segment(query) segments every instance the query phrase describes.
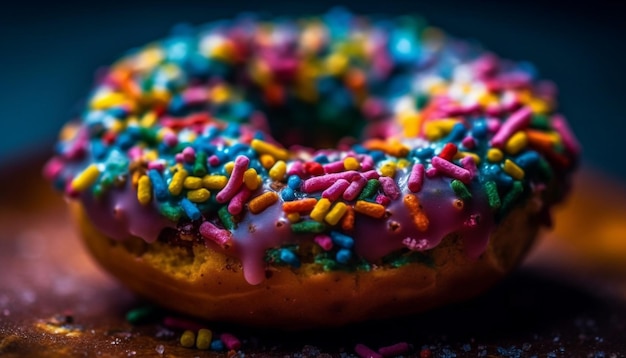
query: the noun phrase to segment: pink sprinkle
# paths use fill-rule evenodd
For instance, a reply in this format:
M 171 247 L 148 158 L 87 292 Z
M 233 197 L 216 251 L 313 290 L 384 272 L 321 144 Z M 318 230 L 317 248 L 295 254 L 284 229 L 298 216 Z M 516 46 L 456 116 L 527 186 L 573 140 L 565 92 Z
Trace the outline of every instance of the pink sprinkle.
M 344 191 L 343 196 L 344 199 L 350 201 L 356 199 L 357 197 L 361 192 L 367 183 L 367 179 L 362 176 L 358 176 L 355 180 L 351 182 L 347 189 Z
M 43 176 L 48 180 L 52 180 L 56 178 L 58 174 L 62 171 L 63 167 L 63 163 L 59 158 L 55 157 L 53 158 L 47 162 L 43 169 Z
M 222 229 L 220 229 L 211 223 L 206 221 L 200 225 L 199 230 L 200 234 L 206 239 L 210 240 L 218 245 L 223 248 L 227 248 L 231 246 L 232 239 L 232 235 L 230 231 Z
M 425 171 L 425 176 L 432 179 L 432 178 L 436 177 L 439 173 L 436 168 L 432 167 L 431 167 Z
M 377 195 L 376 200 L 375 198 L 376 203 L 386 206 L 391 202 L 391 199 L 387 196 L 382 194 L 378 194 L 380 195 Z
M 188 330 L 197 331 L 205 327 L 197 322 L 175 317 L 168 316 L 163 319 L 163 325 L 169 328 L 184 330 Z
M 176 163 L 183 163 L 184 161 L 184 157 L 182 153 L 178 153 L 175 155 L 175 159 Z
M 229 350 L 236 350 L 240 348 L 241 347 L 241 343 L 238 338 L 237 338 L 233 335 L 229 333 L 223 333 L 220 335 L 220 339 Z
M 423 251 L 427 249 L 428 247 L 428 241 L 425 239 L 416 240 L 416 239 L 410 237 L 406 237 L 402 242 L 402 244 L 406 246 L 409 249 L 413 251 Z
M 410 348 L 409 344 L 405 342 L 401 342 L 388 346 L 379 348 L 378 352 L 385 357 L 389 357 L 396 356 L 404 354 L 408 352 Z
M 475 147 L 476 143 L 475 139 L 473 137 L 469 136 L 468 136 L 464 138 L 461 143 L 465 149 L 472 149 Z
M 342 161 L 337 161 L 326 164 L 323 165 L 323 166 L 325 173 L 336 173 L 344 170 L 345 168 L 343 161 L 341 160 Z
M 361 170 L 366 171 L 368 171 L 373 169 L 375 164 L 373 158 L 369 155 L 363 155 L 358 157 L 361 163 Z
M 195 160 L 195 151 L 192 147 L 188 146 L 189 147 L 184 148 L 182 152 L 183 158 L 187 163 L 193 163 Z
M 380 176 L 380 174 L 375 170 L 369 170 L 362 173 L 361 172 L 361 176 L 368 180 L 374 179 L 378 179 Z
M 244 173 L 247 169 L 250 161 L 248 157 L 241 155 L 236 158 L 234 167 L 230 177 L 226 185 L 216 196 L 216 201 L 219 203 L 224 203 L 231 199 L 237 192 L 243 183 L 243 179 Z
M 72 160 L 81 159 L 85 155 L 88 142 L 88 138 L 87 134 L 85 130 L 81 130 L 77 133 L 73 142 L 70 147 L 63 155 L 66 158 Z
M 218 166 L 220 164 L 220 160 L 218 156 L 216 155 L 211 155 L 208 159 L 208 161 L 209 165 L 214 166 Z
M 165 165 L 164 162 L 160 161 L 152 161 L 148 163 L 148 169 L 154 169 L 158 171 L 162 171 L 165 169 Z
M 302 191 L 309 193 L 324 190 L 331 186 L 335 182 L 340 179 L 352 181 L 355 176 L 361 177 L 358 172 L 354 171 L 346 171 L 344 172 L 328 174 L 320 176 L 312 177 L 304 181 L 302 185 Z
M 379 181 L 383 190 L 383 191 L 387 196 L 393 200 L 395 200 L 400 197 L 400 191 L 396 183 L 392 178 L 384 176 L 383 176 L 379 178 Z
M 168 147 L 173 147 L 177 145 L 178 143 L 178 138 L 176 134 L 169 132 L 168 132 L 164 134 L 163 141 Z
M 486 121 L 488 131 L 491 133 L 495 133 L 498 132 L 501 126 L 501 121 L 496 118 L 488 118 Z
M 130 148 L 127 152 L 128 157 L 132 160 L 130 161 L 136 161 L 140 159 L 142 155 L 142 148 L 137 146 L 133 146 L 135 147 Z
M 474 158 L 471 156 L 465 156 L 467 157 L 463 157 L 460 161 L 461 166 L 469 171 L 471 175 L 471 179 L 475 177 L 478 171 Z
M 364 103 L 361 108 L 364 116 L 368 119 L 375 119 L 385 114 L 385 108 L 383 102 L 377 99 L 369 97 Z
M 491 141 L 492 145 L 499 148 L 503 148 L 508 139 L 516 132 L 527 127 L 530 123 L 532 116 L 532 110 L 528 107 L 523 107 L 515 112 L 502 124 L 500 128 L 494 136 Z
M 420 191 L 422 187 L 424 178 L 424 168 L 423 164 L 417 163 L 413 165 L 408 181 L 408 187 L 410 191 L 415 193 Z
M 318 235 L 314 238 L 314 242 L 318 244 L 322 249 L 326 251 L 330 251 L 331 250 L 333 246 L 332 239 L 327 235 Z
M 245 186 L 242 186 L 239 192 L 233 196 L 229 203 L 227 208 L 228 212 L 232 215 L 237 215 L 241 213 L 245 204 L 251 196 L 252 191 Z
M 303 165 L 303 163 L 299 161 L 294 161 L 288 166 L 287 170 L 287 174 L 290 175 L 296 175 L 300 177 L 304 176 L 305 175 L 305 171 Z
M 580 154 L 581 150 L 581 146 L 580 145 L 563 116 L 557 114 L 552 117 L 552 125 L 554 128 L 560 135 L 565 148 L 573 154 L 576 155 Z
M 470 171 L 464 168 L 458 166 L 437 156 L 432 158 L 431 162 L 434 168 L 436 168 L 438 172 L 449 177 L 460 180 L 465 184 L 469 184 L 472 178 Z
M 495 117 L 499 116 L 502 112 L 502 107 L 496 104 L 491 104 L 493 105 L 489 105 L 485 110 L 486 114 L 490 116 L 495 116 Z
M 362 358 L 382 358 L 383 356 L 366 346 L 362 344 L 357 344 L 354 349 L 357 354 Z
M 72 183 L 72 179 L 69 179 L 65 184 L 65 195 L 71 198 L 77 198 L 80 194 L 81 193 L 76 190 L 75 190 L 71 184 Z
M 207 98 L 207 89 L 200 87 L 192 87 L 185 90 L 182 95 L 184 102 L 188 104 L 200 104 L 205 102 Z
M 322 197 L 327 199 L 333 202 L 339 199 L 339 198 L 349 186 L 351 183 L 344 179 L 340 179 L 335 182 L 322 193 Z

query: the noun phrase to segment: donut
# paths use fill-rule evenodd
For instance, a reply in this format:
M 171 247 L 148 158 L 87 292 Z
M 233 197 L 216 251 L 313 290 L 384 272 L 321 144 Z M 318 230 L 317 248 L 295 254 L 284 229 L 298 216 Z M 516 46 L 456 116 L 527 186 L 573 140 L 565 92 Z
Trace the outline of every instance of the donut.
M 248 14 L 198 27 L 178 26 L 169 37 L 132 50 L 100 74 L 82 112 L 62 129 L 55 153 L 44 168 L 44 174 L 68 199 L 69 206 L 88 250 L 107 271 L 136 293 L 172 310 L 202 318 L 258 326 L 290 328 L 332 326 L 415 313 L 479 295 L 511 271 L 527 252 L 540 228 L 550 223 L 550 208 L 565 197 L 581 148 L 564 117 L 557 110 L 555 84 L 539 78 L 536 69 L 528 62 L 513 62 L 429 26 L 419 17 L 359 16 L 344 10 L 333 10 L 321 16 L 268 18 Z

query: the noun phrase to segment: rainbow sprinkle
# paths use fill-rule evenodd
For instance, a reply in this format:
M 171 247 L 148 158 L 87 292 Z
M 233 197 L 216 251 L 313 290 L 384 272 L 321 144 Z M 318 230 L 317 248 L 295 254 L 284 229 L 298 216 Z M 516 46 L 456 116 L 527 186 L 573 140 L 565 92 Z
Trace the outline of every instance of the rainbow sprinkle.
M 320 17 L 266 21 L 248 16 L 206 25 L 195 31 L 183 31 L 132 52 L 113 65 L 92 92 L 79 122 L 68 124 L 44 173 L 59 189 L 93 207 L 112 193 L 129 193 L 140 207 L 153 209 L 166 223 L 196 221 L 197 236 L 224 250 L 247 243 L 249 235 L 270 236 L 271 231 L 253 220 L 271 221 L 278 239 L 265 239 L 262 250 L 280 249 L 271 262 L 299 267 L 306 255 L 298 250 L 298 240 L 310 240 L 323 254 L 324 261 L 333 256 L 338 268 L 362 265 L 362 224 L 379 221 L 393 233 L 415 229 L 411 235 L 397 238 L 396 250 L 428 251 L 438 243 L 418 235 L 445 236 L 439 212 L 428 205 L 436 184 L 451 206 L 467 214 L 460 227 L 474 228 L 490 220 L 475 220 L 481 215 L 492 215 L 496 220 L 552 180 L 562 180 L 575 164 L 581 148 L 561 115 L 556 112 L 555 99 L 548 82 L 538 80 L 532 67 L 507 61 L 449 37 L 414 17 L 384 18 L 356 16 L 342 10 L 334 10 Z M 395 210 L 408 210 L 412 222 L 400 223 L 394 221 Z

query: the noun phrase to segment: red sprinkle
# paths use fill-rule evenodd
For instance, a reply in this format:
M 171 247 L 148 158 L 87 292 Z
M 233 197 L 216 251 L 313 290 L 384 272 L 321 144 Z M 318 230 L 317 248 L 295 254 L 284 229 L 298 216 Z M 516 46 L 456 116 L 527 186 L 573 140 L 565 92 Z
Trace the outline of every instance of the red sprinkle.
M 452 143 L 447 143 L 442 150 L 438 156 L 448 161 L 452 161 L 453 158 L 457 151 L 458 150 L 456 145 Z
M 311 175 L 323 175 L 325 172 L 323 167 L 320 163 L 314 162 L 305 162 L 304 165 L 305 172 Z

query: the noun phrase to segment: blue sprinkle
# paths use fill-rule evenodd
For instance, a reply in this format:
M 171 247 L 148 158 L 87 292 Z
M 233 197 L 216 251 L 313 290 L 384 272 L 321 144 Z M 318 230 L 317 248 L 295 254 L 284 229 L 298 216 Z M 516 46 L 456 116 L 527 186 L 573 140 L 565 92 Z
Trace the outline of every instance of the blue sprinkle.
M 466 132 L 466 130 L 465 126 L 461 123 L 456 123 L 453 127 L 451 131 L 448 135 L 444 140 L 446 142 L 453 142 L 461 140 L 464 136 Z
M 107 149 L 101 141 L 97 140 L 91 142 L 91 150 L 95 159 L 100 160 L 104 159 L 105 156 L 107 152 Z
M 475 121 L 472 130 L 472 135 L 478 138 L 483 138 L 487 133 L 487 124 L 485 120 L 484 119 L 480 119 Z
M 251 114 L 252 113 L 252 109 L 251 105 L 247 102 L 242 101 L 235 104 L 231 107 L 231 113 L 233 117 L 239 121 L 243 121 L 247 119 Z
M 353 247 L 354 245 L 354 239 L 346 235 L 336 231 L 331 231 L 330 234 L 333 243 L 343 248 L 349 249 Z
M 236 143 L 228 148 L 227 150 L 229 155 L 233 157 L 235 157 L 242 152 L 248 150 L 249 148 L 249 146 L 239 142 L 240 143 Z
M 515 159 L 515 163 L 521 167 L 525 170 L 526 170 L 531 167 L 538 163 L 539 159 L 539 154 L 538 156 L 537 152 L 531 150 L 524 153 L 520 155 Z
M 431 158 L 434 154 L 434 149 L 430 147 L 420 147 L 422 148 L 417 148 L 413 150 L 412 156 L 416 157 L 422 160 L 425 160 Z
M 366 148 L 359 144 L 356 144 L 352 146 L 352 149 L 355 153 L 360 154 L 364 154 L 368 153 L 368 150 Z
M 259 131 L 256 131 L 253 137 L 254 139 L 265 140 L 265 136 L 263 132 Z
M 302 181 L 302 180 L 299 176 L 295 175 L 290 175 L 292 176 L 289 176 L 287 183 L 290 188 L 296 190 L 300 188 Z
M 211 350 L 214 351 L 222 351 L 226 348 L 225 347 L 224 343 L 220 340 L 219 339 L 211 342 L 210 347 Z
M 301 264 L 299 260 L 295 254 L 290 250 L 286 249 L 281 249 L 280 252 L 280 260 L 296 268 L 299 268 Z
M 150 179 L 155 195 L 158 200 L 166 200 L 168 197 L 168 190 L 165 182 L 160 173 L 156 169 L 152 169 L 148 171 L 148 175 Z
M 381 151 L 377 150 L 375 150 L 370 152 L 370 155 L 375 162 L 378 162 L 384 159 L 385 157 L 385 153 Z
M 352 254 L 350 250 L 343 248 L 345 249 L 339 249 L 336 254 L 336 261 L 343 264 L 347 263 L 351 258 L 352 256 Z
M 217 127 L 211 126 L 206 130 L 205 137 L 210 140 L 213 139 L 214 139 L 219 136 L 220 132 L 221 132 Z
M 318 155 L 312 159 L 314 160 L 314 161 L 320 164 L 324 164 L 329 163 L 327 156 L 323 155 Z
M 183 97 L 179 95 L 180 96 L 174 96 L 171 100 L 169 104 L 169 111 L 173 113 L 180 113 L 185 107 L 185 103 Z
M 116 140 L 116 144 L 123 150 L 128 150 L 134 143 L 134 141 L 132 137 L 129 133 L 126 132 L 122 132 L 124 133 L 119 134 Z
M 186 198 L 182 198 L 180 201 L 181 206 L 185 212 L 185 213 L 190 219 L 195 221 L 196 220 L 200 219 L 201 215 L 201 213 L 197 207 L 190 201 Z
M 223 133 L 226 137 L 237 138 L 240 136 L 240 126 L 235 123 L 231 123 L 224 129 Z
M 284 187 L 280 194 L 282 199 L 285 201 L 292 201 L 296 199 L 295 194 L 293 189 L 289 187 Z

